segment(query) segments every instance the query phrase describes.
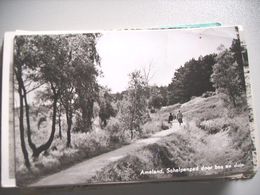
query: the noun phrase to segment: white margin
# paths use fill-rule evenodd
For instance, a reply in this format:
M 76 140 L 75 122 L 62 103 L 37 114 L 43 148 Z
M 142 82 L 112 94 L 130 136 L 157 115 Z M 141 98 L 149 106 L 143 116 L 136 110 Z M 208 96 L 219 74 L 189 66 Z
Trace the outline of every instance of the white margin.
M 10 178 L 9 169 L 9 115 L 9 96 L 10 96 L 9 92 L 10 68 L 13 60 L 12 56 L 13 52 L 13 41 L 15 33 L 11 32 L 6 32 L 4 38 L 3 56 L 2 77 L 2 103 L 1 118 L 2 122 L 1 127 L 1 160 L 1 186 L 4 187 L 14 187 L 16 186 L 16 182 L 14 178 Z

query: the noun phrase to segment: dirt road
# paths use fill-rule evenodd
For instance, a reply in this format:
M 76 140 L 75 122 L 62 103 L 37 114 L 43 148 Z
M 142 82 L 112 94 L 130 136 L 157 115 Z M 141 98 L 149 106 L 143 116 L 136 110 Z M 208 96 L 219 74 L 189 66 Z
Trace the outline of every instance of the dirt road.
M 173 133 L 179 129 L 179 125 L 174 122 L 172 128 L 158 132 L 148 138 L 138 140 L 130 144 L 117 149 L 100 155 L 84 161 L 75 165 L 71 167 L 54 174 L 44 177 L 37 182 L 30 185 L 33 186 L 57 185 L 63 185 L 82 184 L 89 179 L 95 175 L 100 170 L 108 165 L 112 162 L 116 161 L 126 156 L 130 153 L 147 145 L 155 143 L 159 141 L 160 139 Z

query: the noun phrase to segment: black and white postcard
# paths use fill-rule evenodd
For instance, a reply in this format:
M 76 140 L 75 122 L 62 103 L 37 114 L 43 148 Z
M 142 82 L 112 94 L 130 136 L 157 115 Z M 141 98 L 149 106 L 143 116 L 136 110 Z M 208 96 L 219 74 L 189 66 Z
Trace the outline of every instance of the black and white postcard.
M 249 68 L 246 45 L 238 27 L 225 27 L 186 29 L 129 30 L 62 33 L 18 33 L 13 37 L 12 58 L 10 73 L 10 89 L 9 103 L 12 107 L 9 117 L 9 133 L 13 128 L 14 135 L 12 139 L 14 150 L 14 160 L 8 164 L 15 170 L 16 186 L 41 186 L 120 183 L 172 180 L 187 180 L 230 177 L 247 178 L 254 175 L 256 166 L 255 157 L 254 131 L 249 76 Z

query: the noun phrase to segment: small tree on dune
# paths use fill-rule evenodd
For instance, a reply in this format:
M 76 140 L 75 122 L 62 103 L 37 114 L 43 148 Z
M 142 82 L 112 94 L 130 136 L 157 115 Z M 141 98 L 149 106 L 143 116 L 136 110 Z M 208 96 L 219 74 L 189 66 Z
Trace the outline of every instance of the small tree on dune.
M 120 111 L 121 119 L 125 125 L 124 125 L 126 129 L 129 129 L 131 133 L 131 138 L 132 140 L 134 135 L 134 131 L 142 132 L 141 131 L 141 125 L 145 123 L 149 117 L 148 106 L 146 99 L 146 93 L 147 83 L 143 77 L 140 71 L 135 71 L 130 74 L 129 75 L 130 79 L 129 83 L 128 92 L 124 99 L 123 98 L 122 104 L 123 104 Z

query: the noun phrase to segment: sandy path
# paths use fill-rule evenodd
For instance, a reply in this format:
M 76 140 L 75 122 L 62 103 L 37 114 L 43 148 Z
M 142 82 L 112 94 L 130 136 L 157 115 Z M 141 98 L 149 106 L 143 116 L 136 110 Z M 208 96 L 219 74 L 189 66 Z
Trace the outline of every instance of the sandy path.
M 158 142 L 160 139 L 173 133 L 179 129 L 179 125 L 177 123 L 173 123 L 173 125 L 171 129 L 166 130 L 158 132 L 148 138 L 138 140 L 130 144 L 117 149 L 100 155 L 84 161 L 59 172 L 45 177 L 39 180 L 38 182 L 31 184 L 31 186 L 59 185 L 63 185 L 82 184 L 89 179 L 95 175 L 100 170 L 108 165 L 112 162 L 116 161 L 126 156 L 130 153 L 147 145 Z

